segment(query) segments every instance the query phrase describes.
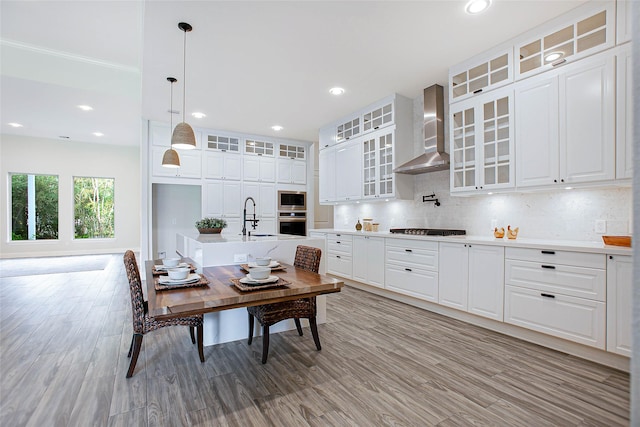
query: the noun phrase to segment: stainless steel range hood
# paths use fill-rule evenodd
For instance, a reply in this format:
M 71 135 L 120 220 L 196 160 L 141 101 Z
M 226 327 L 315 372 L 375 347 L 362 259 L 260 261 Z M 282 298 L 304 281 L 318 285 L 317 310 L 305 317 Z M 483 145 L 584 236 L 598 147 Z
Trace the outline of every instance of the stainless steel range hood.
M 450 159 L 449 154 L 445 152 L 444 147 L 445 143 L 444 138 L 444 100 L 443 87 L 439 85 L 434 85 L 424 89 L 424 153 L 416 158 L 400 166 L 392 171 L 396 173 L 413 174 L 412 175 L 444 170 L 448 170 L 450 166 Z

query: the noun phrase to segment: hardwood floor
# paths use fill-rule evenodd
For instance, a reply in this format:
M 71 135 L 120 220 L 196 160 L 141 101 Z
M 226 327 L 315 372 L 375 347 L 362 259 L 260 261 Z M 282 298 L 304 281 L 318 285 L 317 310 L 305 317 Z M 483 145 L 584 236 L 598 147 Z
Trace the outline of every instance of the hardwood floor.
M 357 426 L 457 426 L 480 425 L 515 426 L 613 426 L 629 424 L 629 374 L 347 287 L 341 293 L 328 296 L 328 324 L 318 325 L 323 351 L 316 351 L 308 326 L 302 338 L 294 331 L 272 335 L 268 364 L 261 365 L 261 339 L 248 346 L 245 340 L 205 348 L 206 363 L 199 363 L 197 348 L 191 344 L 188 328 L 172 327 L 146 334 L 133 378 L 125 379 L 132 330 L 129 292 L 121 255 L 113 255 L 105 270 L 0 278 L 0 425 L 5 426 Z M 2 260 L 2 268 L 12 261 Z

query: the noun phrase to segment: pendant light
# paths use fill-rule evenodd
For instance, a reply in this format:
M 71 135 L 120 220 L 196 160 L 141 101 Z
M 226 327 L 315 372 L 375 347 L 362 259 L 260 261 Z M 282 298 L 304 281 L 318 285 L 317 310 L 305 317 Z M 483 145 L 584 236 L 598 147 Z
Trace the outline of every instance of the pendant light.
M 180 168 L 180 160 L 177 151 L 172 148 L 165 151 L 162 161 L 162 166 L 169 168 Z M 173 108 L 172 97 L 173 89 L 173 85 L 177 80 L 171 76 L 166 79 L 171 83 L 170 107 L 169 111 L 170 113 L 170 132 L 173 128 L 172 124 Z
M 186 87 L 185 81 L 186 79 L 186 33 L 192 31 L 192 25 L 182 22 L 177 25 L 184 33 L 183 62 L 183 110 L 182 108 L 183 118 L 182 123 L 179 123 L 174 130 L 171 141 L 172 148 L 183 149 L 192 149 L 196 148 L 196 144 L 195 135 L 193 129 L 189 124 L 185 122 Z

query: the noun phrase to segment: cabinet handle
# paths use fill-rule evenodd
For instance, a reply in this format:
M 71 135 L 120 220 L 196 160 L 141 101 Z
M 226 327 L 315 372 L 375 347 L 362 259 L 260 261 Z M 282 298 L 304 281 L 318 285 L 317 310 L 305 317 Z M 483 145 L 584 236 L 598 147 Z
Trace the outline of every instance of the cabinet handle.
M 564 59 L 561 59 L 552 63 L 553 68 L 554 67 L 562 64 L 566 62 L 566 58 L 562 58 Z
M 554 269 L 557 267 L 550 265 L 541 265 L 541 268 L 548 269 Z
M 482 87 L 481 89 L 478 89 L 473 92 L 475 94 L 481 93 L 483 91 Z
M 613 255 L 612 257 L 610 254 L 609 259 L 613 259 Z
M 540 252 L 543 254 L 555 255 L 555 251 L 543 250 Z
M 555 180 L 552 182 L 557 183 L 557 179 L 553 179 Z
M 405 268 L 405 271 L 412 272 L 412 269 L 408 268 Z
M 412 250 L 410 249 L 405 249 L 406 252 L 412 252 Z
M 335 242 L 338 244 L 339 244 L 342 242 L 340 241 Z
M 542 298 L 543 297 L 550 298 L 555 298 L 555 296 L 551 294 L 541 293 Z
M 336 255 L 336 258 L 340 259 L 341 257 L 342 256 Z

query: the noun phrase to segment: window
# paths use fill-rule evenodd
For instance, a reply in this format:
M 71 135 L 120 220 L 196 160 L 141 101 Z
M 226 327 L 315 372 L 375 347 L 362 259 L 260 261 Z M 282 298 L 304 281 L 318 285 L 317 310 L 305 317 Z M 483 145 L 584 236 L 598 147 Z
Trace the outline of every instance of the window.
M 110 178 L 80 177 L 74 177 L 74 185 L 75 239 L 110 238 L 114 238 L 114 179 Z
M 15 241 L 22 240 L 37 240 L 58 239 L 58 176 L 54 175 L 10 174 L 11 182 L 11 197 L 12 219 L 11 227 L 12 235 L 11 240 Z

